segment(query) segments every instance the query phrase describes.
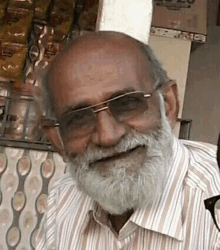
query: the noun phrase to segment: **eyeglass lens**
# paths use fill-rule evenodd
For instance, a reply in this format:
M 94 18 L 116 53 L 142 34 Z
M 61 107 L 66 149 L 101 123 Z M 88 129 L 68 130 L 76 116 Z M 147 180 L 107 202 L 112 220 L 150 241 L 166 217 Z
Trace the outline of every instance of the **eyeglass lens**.
M 75 136 L 81 136 L 93 132 L 96 128 L 97 123 L 97 119 L 96 115 L 91 107 L 77 111 L 69 112 L 63 116 L 60 122 L 60 128 L 62 135 Z M 111 112 L 115 119 L 121 122 L 132 118 L 137 116 L 147 110 L 147 103 L 143 93 L 137 92 L 139 93 L 134 93 L 127 95 L 121 97 L 110 101 L 106 104 Z

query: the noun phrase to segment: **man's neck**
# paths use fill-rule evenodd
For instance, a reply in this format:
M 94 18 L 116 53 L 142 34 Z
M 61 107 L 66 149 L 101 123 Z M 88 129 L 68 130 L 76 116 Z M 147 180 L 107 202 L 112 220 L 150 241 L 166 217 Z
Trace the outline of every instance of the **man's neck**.
M 125 213 L 121 215 L 113 215 L 109 214 L 109 219 L 111 222 L 113 228 L 118 234 L 120 230 L 128 220 L 132 214 L 133 212 L 133 210 L 130 210 Z

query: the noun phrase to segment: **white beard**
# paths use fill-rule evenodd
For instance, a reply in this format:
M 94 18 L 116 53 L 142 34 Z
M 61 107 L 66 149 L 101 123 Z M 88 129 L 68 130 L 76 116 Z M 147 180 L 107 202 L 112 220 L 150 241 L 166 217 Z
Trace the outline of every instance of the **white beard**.
M 137 132 L 129 132 L 115 147 L 106 148 L 98 147 L 93 145 L 88 147 L 82 156 L 69 159 L 71 163 L 69 169 L 71 174 L 77 183 L 79 189 L 91 197 L 94 201 L 98 202 L 103 209 L 112 214 L 122 214 L 131 209 L 135 209 L 140 208 L 158 198 L 162 193 L 169 169 L 172 156 L 172 146 L 173 136 L 171 127 L 165 114 L 165 111 L 162 97 L 160 94 L 161 114 L 161 127 L 155 131 L 148 134 L 144 134 Z M 146 156 L 143 165 L 138 168 L 134 171 L 128 171 L 130 163 L 129 161 L 125 166 L 122 161 L 118 161 L 111 170 L 109 175 L 104 176 L 97 171 L 90 167 L 92 163 L 104 158 L 113 156 L 120 153 L 136 148 L 138 146 L 146 146 Z

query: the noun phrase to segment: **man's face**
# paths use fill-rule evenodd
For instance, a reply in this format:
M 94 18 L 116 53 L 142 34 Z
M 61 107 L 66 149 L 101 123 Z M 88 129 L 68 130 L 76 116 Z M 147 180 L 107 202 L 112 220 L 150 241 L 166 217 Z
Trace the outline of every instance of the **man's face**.
M 148 65 L 139 51 L 139 56 L 135 49 L 128 48 L 129 53 L 126 52 L 126 44 L 116 47 L 107 45 L 103 48 L 99 48 L 99 44 L 94 44 L 93 50 L 87 49 L 90 43 L 80 46 L 67 55 L 57 65 L 54 69 L 51 79 L 53 83 L 52 90 L 54 94 L 58 114 L 61 115 L 69 110 L 98 104 L 99 103 L 121 94 L 123 92 L 128 92 L 134 90 L 142 91 L 146 94 L 154 91 L 153 81 L 148 73 Z M 117 122 L 109 111 L 104 111 L 97 114 L 97 130 L 84 136 L 75 137 L 73 141 L 71 137 L 66 136 L 64 141 L 66 149 L 68 155 L 77 155 L 83 153 L 87 146 L 91 144 L 102 147 L 108 147 L 115 146 L 128 131 L 138 131 L 144 133 L 149 133 L 160 126 L 160 121 L 159 102 L 155 94 L 148 101 L 148 110 L 145 112 L 122 123 Z M 144 66 L 141 66 L 141 61 L 143 61 Z
M 148 100 L 148 109 L 134 117 L 120 122 L 107 110 L 97 113 L 96 117 L 97 125 L 95 130 L 90 133 L 72 137 L 69 133 L 63 136 L 65 150 L 68 157 L 72 164 L 71 171 L 78 184 L 81 189 L 102 205 L 102 207 L 111 213 L 121 213 L 135 206 L 135 202 L 139 206 L 141 201 L 137 201 L 135 197 L 140 196 L 142 201 L 145 191 L 139 189 L 143 189 L 148 192 L 145 188 L 152 189 L 148 198 L 149 199 L 158 192 L 158 182 L 163 181 L 159 177 L 159 175 L 165 176 L 165 172 L 164 163 L 167 163 L 165 157 L 169 158 L 171 154 L 169 150 L 164 148 L 162 153 L 162 147 L 170 147 L 171 143 L 169 139 L 170 135 L 170 128 L 167 121 L 161 122 L 161 109 L 157 94 L 153 94 Z M 101 46 L 97 42 L 93 44 L 86 42 L 80 46 L 76 47 L 57 62 L 52 71 L 51 80 L 53 83 L 52 89 L 55 99 L 58 114 L 62 117 L 62 114 L 70 110 L 97 104 L 119 95 L 123 92 L 136 91 L 143 91 L 145 94 L 154 92 L 153 81 L 150 75 L 148 63 L 137 48 L 132 48 L 131 44 L 121 41 L 120 45 L 112 43 Z M 123 205 L 116 204 L 121 198 Z M 127 204 L 129 200 L 133 201 L 129 204 Z M 125 197 L 124 201 L 120 196 L 121 196 Z M 107 200 L 111 203 L 106 204 Z M 107 198 L 105 203 L 104 197 Z M 142 172 L 146 172 L 145 176 Z

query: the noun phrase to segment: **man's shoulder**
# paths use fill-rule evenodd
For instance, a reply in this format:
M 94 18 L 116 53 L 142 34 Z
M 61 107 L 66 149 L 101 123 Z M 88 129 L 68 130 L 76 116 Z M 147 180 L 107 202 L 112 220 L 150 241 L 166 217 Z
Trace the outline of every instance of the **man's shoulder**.
M 71 191 L 78 192 L 77 186 L 76 183 L 69 172 L 66 172 L 55 181 L 49 193 L 50 198 L 51 197 L 55 197 L 53 198 L 58 199 L 63 196 L 67 193 Z
M 217 146 L 209 143 L 195 141 L 185 140 L 180 140 L 182 143 L 187 149 L 188 150 L 190 159 L 190 163 L 194 165 L 198 164 L 198 165 L 202 164 L 203 166 L 204 167 L 209 166 L 209 169 L 218 169 L 217 161 L 216 157 L 217 151 Z
M 213 145 L 209 143 L 193 141 L 185 140 L 181 140 L 181 142 L 187 149 L 189 153 L 189 164 L 186 178 L 185 180 L 187 184 L 194 188 L 198 188 L 205 192 L 209 193 L 211 195 L 220 193 L 220 174 L 219 169 L 217 163 L 216 156 L 217 146 Z
M 60 178 L 55 181 L 53 188 L 58 188 L 68 186 L 76 186 L 76 184 L 74 180 L 68 170 L 67 172 L 63 174 Z
M 180 140 L 185 147 L 194 155 L 197 155 L 199 157 L 205 158 L 203 157 L 214 158 L 216 161 L 216 156 L 217 146 L 209 143 L 197 141 L 185 140 Z
M 80 207 L 82 207 L 84 203 L 88 203 L 90 206 L 90 198 L 85 194 L 81 191 L 78 188 L 76 183 L 69 172 L 67 172 L 59 178 L 54 184 L 50 192 L 49 193 L 48 202 L 52 204 L 56 207 L 56 213 L 65 213 L 67 216 L 68 212 L 75 210 L 73 211 L 75 211 Z

